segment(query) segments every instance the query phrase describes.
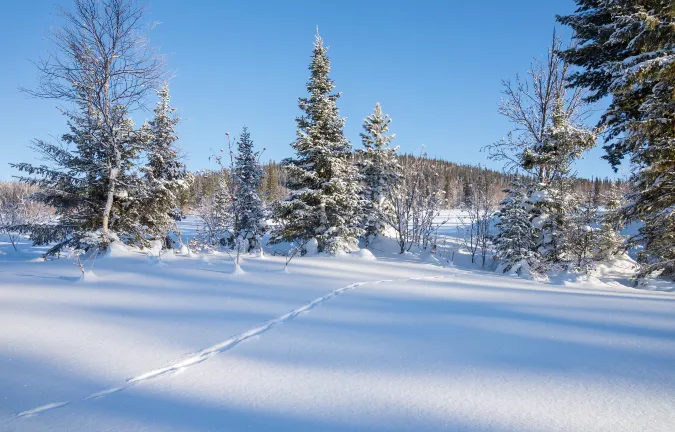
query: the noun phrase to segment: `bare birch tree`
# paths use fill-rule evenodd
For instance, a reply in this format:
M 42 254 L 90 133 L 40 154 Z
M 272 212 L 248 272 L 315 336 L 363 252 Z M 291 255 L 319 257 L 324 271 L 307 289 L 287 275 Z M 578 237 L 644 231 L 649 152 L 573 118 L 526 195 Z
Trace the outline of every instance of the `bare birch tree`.
M 396 181 L 390 181 L 384 185 L 384 196 L 390 205 L 390 212 L 380 212 L 381 217 L 385 224 L 392 228 L 396 234 L 396 239 L 400 247 L 400 254 L 409 251 L 414 244 L 424 248 L 433 248 L 432 241 L 438 225 L 436 220 L 446 203 L 445 194 L 436 175 L 429 175 L 431 167 L 422 167 L 426 159 L 420 157 L 411 159 L 402 165 Z
M 530 163 L 529 156 L 532 152 L 539 153 L 548 143 L 548 132 L 560 115 L 564 116 L 565 123 L 580 124 L 590 115 L 590 109 L 584 98 L 586 91 L 582 88 L 569 88 L 570 73 L 569 65 L 560 55 L 562 43 L 554 30 L 551 45 L 544 61 L 536 59 L 532 62 L 526 76 L 517 75 L 515 81 L 503 80 L 503 95 L 498 111 L 513 123 L 514 128 L 506 138 L 485 147 L 491 159 L 503 161 L 507 170 L 525 170 L 535 177 L 538 182 L 548 182 L 556 175 L 553 163 Z

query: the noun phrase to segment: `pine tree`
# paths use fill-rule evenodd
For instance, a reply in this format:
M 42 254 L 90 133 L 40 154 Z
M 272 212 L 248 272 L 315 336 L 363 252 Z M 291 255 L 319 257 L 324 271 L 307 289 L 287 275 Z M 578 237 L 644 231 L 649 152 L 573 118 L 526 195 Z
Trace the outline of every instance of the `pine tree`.
M 260 153 L 253 150 L 253 142 L 245 126 L 237 143 L 237 153 L 234 158 L 234 168 L 232 174 L 235 192 L 234 200 L 235 204 L 235 236 L 249 242 L 248 252 L 255 247 L 263 231 L 265 214 L 259 193 L 262 186 L 263 172 L 259 160 Z
M 363 232 L 359 226 L 360 206 L 358 174 L 353 164 L 352 148 L 343 131 L 345 119 L 340 117 L 336 103 L 341 93 L 332 93 L 335 83 L 329 78 L 330 62 L 321 38 L 317 33 L 310 69 L 311 75 L 307 85 L 308 97 L 299 99 L 299 106 L 304 115 L 297 118 L 297 140 L 292 144 L 296 157 L 283 161 L 288 174 L 289 197 L 275 206 L 275 217 L 282 222 L 281 228 L 275 233 L 275 241 L 317 238 L 319 252 L 336 253 L 356 247 L 356 240 Z
M 396 183 L 399 179 L 399 173 L 400 167 L 396 154 L 397 147 L 390 147 L 391 141 L 395 138 L 395 134 L 388 135 L 391 118 L 387 115 L 383 115 L 379 102 L 375 107 L 374 113 L 368 116 L 364 121 L 363 128 L 365 132 L 360 135 L 364 149 L 360 151 L 361 160 L 359 166 L 363 183 L 362 197 L 365 204 L 364 219 L 365 236 L 374 236 L 382 233 L 386 225 L 383 219 L 383 215 L 391 215 L 392 205 L 386 198 L 385 188 Z
M 644 224 L 635 240 L 643 243 L 644 247 L 638 258 L 642 266 L 636 278 L 641 279 L 653 274 L 675 278 L 675 170 L 675 78 L 673 10 L 671 2 L 655 0 L 636 1 L 632 0 L 576 0 L 578 7 L 574 14 L 558 18 L 559 21 L 572 27 L 579 44 L 563 53 L 572 64 L 585 68 L 573 76 L 572 83 L 579 87 L 587 87 L 592 91 L 591 100 L 598 100 L 611 94 L 612 100 L 600 122 L 606 129 L 606 159 L 615 167 L 629 154 L 634 167 L 628 201 L 623 213 L 627 219 L 642 220 Z
M 505 273 L 512 271 L 522 275 L 537 270 L 541 258 L 537 251 L 537 234 L 530 220 L 530 210 L 532 206 L 528 199 L 526 189 L 519 180 L 515 180 L 504 191 L 508 196 L 501 202 L 496 227 L 498 232 L 494 240 L 496 250 L 495 259 L 499 261 Z
M 181 218 L 181 199 L 190 187 L 192 176 L 187 170 L 179 155 L 179 151 L 175 144 L 178 138 L 175 132 L 175 126 L 179 123 L 180 119 L 174 116 L 175 108 L 170 107 L 169 86 L 165 86 L 157 92 L 159 100 L 154 112 L 154 119 L 148 124 L 149 141 L 147 147 L 147 164 L 145 168 L 145 183 L 143 193 L 143 199 L 139 201 L 143 208 L 141 219 L 145 226 L 149 227 L 148 234 L 157 239 L 164 239 L 170 231 L 177 231 L 175 220 Z

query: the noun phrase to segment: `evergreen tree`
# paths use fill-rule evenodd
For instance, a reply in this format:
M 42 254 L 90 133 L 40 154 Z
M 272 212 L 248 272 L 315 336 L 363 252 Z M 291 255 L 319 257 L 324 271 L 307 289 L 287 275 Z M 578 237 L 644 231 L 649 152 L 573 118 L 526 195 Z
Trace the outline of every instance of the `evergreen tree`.
M 148 125 L 149 141 L 147 147 L 147 163 L 145 170 L 146 183 L 143 193 L 144 197 L 140 202 L 143 208 L 141 216 L 142 223 L 149 228 L 148 234 L 155 238 L 164 239 L 170 231 L 177 231 L 175 220 L 181 218 L 181 198 L 189 188 L 192 180 L 192 175 L 188 173 L 184 164 L 180 159 L 178 149 L 175 144 L 178 139 L 175 133 L 175 127 L 181 119 L 174 116 L 175 108 L 170 107 L 169 86 L 165 86 L 157 92 L 159 99 L 154 112 L 154 118 Z
M 542 256 L 542 263 L 553 268 L 567 268 L 570 244 L 566 236 L 570 228 L 571 219 L 574 212 L 573 179 L 571 168 L 574 161 L 582 156 L 584 152 L 594 146 L 596 139 L 596 132 L 572 123 L 570 114 L 564 111 L 561 102 L 555 105 L 556 112 L 552 115 L 552 123 L 544 129 L 541 143 L 523 151 L 523 165 L 525 169 L 546 172 L 545 181 L 535 185 L 531 198 L 534 204 L 533 215 L 541 234 L 538 249 Z
M 356 247 L 356 240 L 363 232 L 359 226 L 360 206 L 358 174 L 352 162 L 353 157 L 351 145 L 343 133 L 345 119 L 340 117 L 336 103 L 341 93 L 332 93 L 335 83 L 329 78 L 330 62 L 321 38 L 317 33 L 310 69 L 311 75 L 307 85 L 308 97 L 299 99 L 299 106 L 304 115 L 297 118 L 297 140 L 292 144 L 296 157 L 283 161 L 288 174 L 289 197 L 275 206 L 275 217 L 283 222 L 275 235 L 275 241 L 317 238 L 319 252 L 335 253 Z
M 364 219 L 365 236 L 374 236 L 382 233 L 386 225 L 383 219 L 383 215 L 391 215 L 393 205 L 386 199 L 385 188 L 389 185 L 394 185 L 398 180 L 400 167 L 396 154 L 397 147 L 390 147 L 391 141 L 395 138 L 395 134 L 388 135 L 391 118 L 387 115 L 383 115 L 379 102 L 375 107 L 374 113 L 368 116 L 364 121 L 363 128 L 365 132 L 360 135 L 364 149 L 360 151 L 361 159 L 359 166 L 363 183 L 362 197 L 365 204 Z
M 600 218 L 600 228 L 598 244 L 596 256 L 597 260 L 605 260 L 613 258 L 624 250 L 626 241 L 623 235 L 621 235 L 621 230 L 625 227 L 621 215 L 621 211 L 625 202 L 624 195 L 619 186 L 613 186 L 601 197 L 604 203 L 605 211 Z
M 541 257 L 542 271 L 551 270 L 561 270 L 566 269 L 568 264 L 569 246 L 567 233 L 570 229 L 571 217 L 574 210 L 570 183 L 570 179 L 561 179 L 557 182 L 536 184 L 529 190 L 529 199 L 533 205 L 531 213 L 532 224 L 538 234 L 537 251 Z
M 255 247 L 259 237 L 263 232 L 265 215 L 259 193 L 262 186 L 263 172 L 259 160 L 260 153 L 253 150 L 253 142 L 245 126 L 237 143 L 237 153 L 234 159 L 234 166 L 232 177 L 235 193 L 234 199 L 235 205 L 235 236 L 249 242 L 248 252 Z
M 39 187 L 35 200 L 53 208 L 57 217 L 55 223 L 16 227 L 17 231 L 30 234 L 35 245 L 55 244 L 45 253 L 52 256 L 66 247 L 87 250 L 105 245 L 111 239 L 96 232 L 101 228 L 103 211 L 108 199 L 108 189 L 111 181 L 109 155 L 103 143 L 111 141 L 110 133 L 114 134 L 119 158 L 119 169 L 115 174 L 115 200 L 111 208 L 111 230 L 126 241 L 135 241 L 143 237 L 135 213 L 126 211 L 136 195 L 138 183 L 134 170 L 136 164 L 135 160 L 144 144 L 145 134 L 134 129 L 134 124 L 126 115 L 126 110 L 119 106 L 111 114 L 120 117 L 112 131 L 104 126 L 102 115 L 90 106 L 84 105 L 77 111 L 66 111 L 70 132 L 63 135 L 62 139 L 66 146 L 56 145 L 41 140 L 35 141 L 34 148 L 49 163 L 37 166 L 27 163 L 9 164 L 28 175 L 19 178 L 22 182 Z
M 569 253 L 569 258 L 573 267 L 577 270 L 587 272 L 591 269 L 593 261 L 597 258 L 597 249 L 600 242 L 600 231 L 598 226 L 600 222 L 600 216 L 598 207 L 596 203 L 594 191 L 590 190 L 575 196 L 574 210 L 570 219 L 569 229 L 566 233 L 567 237 L 567 245 Z
M 579 44 L 563 53 L 572 64 L 585 68 L 573 76 L 572 83 L 577 86 L 590 88 L 592 100 L 598 100 L 608 95 L 613 97 L 600 123 L 606 130 L 606 159 L 615 167 L 629 154 L 634 168 L 631 180 L 631 191 L 623 213 L 626 218 L 643 220 L 644 224 L 635 240 L 644 243 L 644 250 L 639 253 L 639 261 L 642 265 L 638 280 L 653 274 L 675 278 L 675 157 L 675 67 L 673 9 L 672 2 L 656 0 L 576 0 L 578 7 L 574 14 L 558 18 L 559 21 L 572 27 Z
M 532 206 L 527 197 L 527 191 L 520 181 L 515 180 L 504 191 L 508 196 L 501 202 L 496 227 L 498 232 L 494 240 L 496 251 L 495 258 L 503 267 L 503 272 L 512 271 L 522 275 L 538 268 L 540 257 L 537 251 L 537 235 L 530 220 L 530 210 Z

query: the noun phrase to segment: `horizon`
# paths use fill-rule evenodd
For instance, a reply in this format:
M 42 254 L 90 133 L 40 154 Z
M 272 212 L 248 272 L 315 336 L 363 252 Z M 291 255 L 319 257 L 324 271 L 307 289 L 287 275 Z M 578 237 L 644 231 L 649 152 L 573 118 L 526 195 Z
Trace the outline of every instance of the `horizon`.
M 377 101 L 393 119 L 391 129 L 401 153 L 419 154 L 424 145 L 427 155 L 462 165 L 479 165 L 500 171 L 502 163 L 489 160 L 481 149 L 507 135 L 512 125 L 497 112 L 502 80 L 526 73 L 530 60 L 545 55 L 554 26 L 565 41 L 569 39 L 569 29 L 555 25 L 555 14 L 564 14 L 575 8 L 572 0 L 550 2 L 554 4 L 526 1 L 514 6 L 492 1 L 487 8 L 476 5 L 413 6 L 398 2 L 383 9 L 384 1 L 362 5 L 354 1 L 343 2 L 332 10 L 324 6 L 311 11 L 306 0 L 283 6 L 270 2 L 226 5 L 202 2 L 213 7 L 212 13 L 173 0 L 161 2 L 150 1 L 145 19 L 155 27 L 150 33 L 151 44 L 168 56 L 168 66 L 174 77 L 170 82 L 172 102 L 182 120 L 178 127 L 179 143 L 191 171 L 213 168 L 209 161 L 210 150 L 226 146 L 226 131 L 235 136 L 247 125 L 257 149 L 267 148 L 263 160 L 280 160 L 293 154 L 290 144 L 295 138 L 295 117 L 300 114 L 296 100 L 304 95 L 309 61 L 316 25 L 325 41 L 332 66 L 331 76 L 342 95 L 337 104 L 346 120 L 345 134 L 356 150 L 361 147 L 359 136 L 363 119 L 371 113 Z M 9 180 L 18 173 L 7 165 L 11 162 L 36 162 L 37 158 L 30 148 L 32 139 L 52 139 L 66 132 L 66 121 L 56 108 L 58 101 L 30 98 L 17 89 L 36 85 L 37 69 L 29 62 L 46 53 L 51 44 L 44 40 L 50 26 L 59 22 L 52 1 L 38 0 L 37 5 L 13 4 L 8 12 L 18 18 L 1 30 L 5 39 L 17 42 L 0 47 L 0 53 L 11 65 L 0 85 L 2 93 L 9 96 L 0 113 L 8 120 L 2 136 L 3 162 L 0 166 L 0 180 Z M 630 171 L 625 163 L 616 175 L 601 157 L 604 153 L 601 142 L 575 165 L 579 178 L 622 178 Z M 478 30 L 487 29 L 487 33 L 471 34 L 471 19 L 451 19 L 455 16 L 471 16 L 488 10 Z M 132 113 L 137 124 L 150 119 L 154 102 L 151 98 L 148 110 Z M 233 17 L 226 21 L 225 38 L 217 26 L 221 17 Z M 474 35 L 473 41 L 459 43 L 455 41 Z

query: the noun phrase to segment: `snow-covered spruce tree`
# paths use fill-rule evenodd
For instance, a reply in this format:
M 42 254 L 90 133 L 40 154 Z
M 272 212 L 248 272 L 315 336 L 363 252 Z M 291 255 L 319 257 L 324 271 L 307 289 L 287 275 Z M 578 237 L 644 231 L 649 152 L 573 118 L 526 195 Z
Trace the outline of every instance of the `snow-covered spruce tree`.
M 653 0 L 638 1 L 630 0 L 577 0 L 577 10 L 572 15 L 557 17 L 559 21 L 570 26 L 574 30 L 578 45 L 562 53 L 567 61 L 585 69 L 572 76 L 572 84 L 591 89 L 591 100 L 599 100 L 608 95 L 612 96 L 611 102 L 600 122 L 606 129 L 606 158 L 615 168 L 627 154 L 634 166 L 628 202 L 623 211 L 624 217 L 629 220 L 641 220 L 645 223 L 634 240 L 645 245 L 638 258 L 641 268 L 637 275 L 637 281 L 654 274 L 675 279 L 675 164 L 675 59 L 673 15 L 673 2 Z
M 534 205 L 532 209 L 533 219 L 537 221 L 535 227 L 540 230 L 540 239 L 538 249 L 542 256 L 542 263 L 552 268 L 566 268 L 568 263 L 569 245 L 566 234 L 569 230 L 572 213 L 575 212 L 571 168 L 574 161 L 582 156 L 584 152 L 594 146 L 597 136 L 595 131 L 572 123 L 569 114 L 564 112 L 563 104 L 559 102 L 554 108 L 551 124 L 545 128 L 541 142 L 523 151 L 522 156 L 522 164 L 525 169 L 546 173 L 544 181 L 537 183 L 533 186 L 530 198 Z
M 514 272 L 520 275 L 525 275 L 538 270 L 541 258 L 537 250 L 537 244 L 538 236 L 530 220 L 530 210 L 532 206 L 527 195 L 527 188 L 516 178 L 504 191 L 507 195 L 500 205 L 500 209 L 497 215 L 498 221 L 495 226 L 497 232 L 494 241 L 496 251 L 495 258 L 504 272 Z
M 625 202 L 625 193 L 617 186 L 612 186 L 606 193 L 601 196 L 601 201 L 604 202 L 604 211 L 600 217 L 599 237 L 597 246 L 596 257 L 597 260 L 608 260 L 624 252 L 627 245 L 626 238 L 620 233 L 624 226 L 624 221 L 621 213 Z
M 141 215 L 141 222 L 148 227 L 148 235 L 156 239 L 163 240 L 165 248 L 171 245 L 166 239 L 170 231 L 177 231 L 175 221 L 181 217 L 181 201 L 189 188 L 193 177 L 187 170 L 179 155 L 179 150 L 175 144 L 178 138 L 175 132 L 175 127 L 181 119 L 174 116 L 175 109 L 170 106 L 169 86 L 165 86 L 157 92 L 159 100 L 154 111 L 154 117 L 148 124 L 150 138 L 146 150 L 147 164 L 144 169 L 145 179 L 143 198 L 139 201 L 143 208 Z
M 600 232 L 599 228 L 600 216 L 596 198 L 593 190 L 590 190 L 574 194 L 574 209 L 570 219 L 569 227 L 566 233 L 566 242 L 568 253 L 568 258 L 573 269 L 587 273 L 593 267 L 593 263 L 597 256 L 597 250 L 600 240 Z
M 374 113 L 368 116 L 364 121 L 363 128 L 365 132 L 361 134 L 363 149 L 359 151 L 361 159 L 358 164 L 363 182 L 362 198 L 364 203 L 363 227 L 365 232 L 366 239 L 381 234 L 386 226 L 383 214 L 390 217 L 393 210 L 391 202 L 386 199 L 386 188 L 388 184 L 396 184 L 399 180 L 400 176 L 399 172 L 400 166 L 396 155 L 397 147 L 391 147 L 391 141 L 395 138 L 395 134 L 388 134 L 391 118 L 387 115 L 383 115 L 379 102 L 375 107 Z
M 234 168 L 232 172 L 232 180 L 235 192 L 234 197 L 235 236 L 247 243 L 246 251 L 250 252 L 261 241 L 260 237 L 264 232 L 265 213 L 259 193 L 262 186 L 263 171 L 259 161 L 260 152 L 254 152 L 253 142 L 245 126 L 237 142 L 237 152 L 234 157 Z
M 558 271 L 568 269 L 569 246 L 567 234 L 570 229 L 571 220 L 574 209 L 574 203 L 571 179 L 562 178 L 550 183 L 538 183 L 531 186 L 528 195 L 530 201 L 533 205 L 531 212 L 532 224 L 538 234 L 537 251 L 541 257 L 540 268 L 543 273 L 549 270 Z
M 304 115 L 297 118 L 297 140 L 292 144 L 296 157 L 283 161 L 288 175 L 289 198 L 275 205 L 275 218 L 281 221 L 280 228 L 276 230 L 273 242 L 317 239 L 319 252 L 334 254 L 344 250 L 351 250 L 357 246 L 357 238 L 364 232 L 359 226 L 361 206 L 358 172 L 353 164 L 352 148 L 343 131 L 345 119 L 340 117 L 336 103 L 341 93 L 332 93 L 335 83 L 329 78 L 330 62 L 321 37 L 317 33 L 310 67 L 311 75 L 307 85 L 308 97 L 299 99 L 299 106 Z
M 536 61 L 530 68 L 527 79 L 517 78 L 515 83 L 504 81 L 504 97 L 499 111 L 517 126 L 508 138 L 488 147 L 491 158 L 504 161 L 507 167 L 516 170 L 524 170 L 536 179 L 529 193 L 533 206 L 530 218 L 539 234 L 538 250 L 542 255 L 542 272 L 549 268 L 565 268 L 567 264 L 564 238 L 571 211 L 571 167 L 574 161 L 595 144 L 596 131 L 585 127 L 582 122 L 588 113 L 588 105 L 584 102 L 584 88 L 569 89 L 569 64 L 560 55 L 562 44 L 555 34 L 545 62 Z
M 28 163 L 10 164 L 29 175 L 18 178 L 23 182 L 37 187 L 38 191 L 34 196 L 35 200 L 53 208 L 56 216 L 54 223 L 42 224 L 29 224 L 17 227 L 18 231 L 30 234 L 32 241 L 37 245 L 55 244 L 47 251 L 47 255 L 56 254 L 65 247 L 86 250 L 97 247 L 108 240 L 102 233 L 92 234 L 101 228 L 103 210 L 108 200 L 107 188 L 110 184 L 109 155 L 101 144 L 114 139 L 109 137 L 100 114 L 90 107 L 84 106 L 78 111 L 66 111 L 70 132 L 62 136 L 63 146 L 40 140 L 35 141 L 33 148 L 49 163 L 37 166 Z M 145 135 L 134 127 L 133 122 L 126 115 L 126 110 L 118 106 L 111 115 L 120 116 L 113 130 L 119 162 L 119 171 L 114 175 L 119 185 L 115 191 L 115 199 L 110 209 L 111 219 L 110 227 L 114 227 L 115 234 L 133 240 L 142 237 L 134 212 L 127 212 L 139 184 L 134 172 L 135 160 L 144 143 Z

